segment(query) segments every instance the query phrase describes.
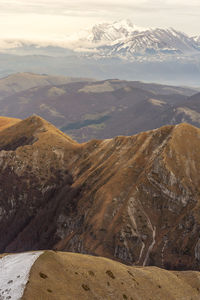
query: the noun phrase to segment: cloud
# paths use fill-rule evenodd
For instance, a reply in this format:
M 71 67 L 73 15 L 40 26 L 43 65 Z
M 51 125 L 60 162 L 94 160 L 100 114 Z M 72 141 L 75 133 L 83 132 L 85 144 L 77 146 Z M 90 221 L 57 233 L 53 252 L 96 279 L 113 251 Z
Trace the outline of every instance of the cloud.
M 130 18 L 136 25 L 144 27 L 173 27 L 192 34 L 198 34 L 199 29 L 197 28 L 198 20 L 200 16 L 200 1 L 194 0 L 133 0 L 128 0 L 124 1 L 120 0 L 56 0 L 0 0 L 0 26 L 5 29 L 0 33 L 0 37 L 11 37 L 24 38 L 28 37 L 46 39 L 51 39 L 60 38 L 86 27 L 92 27 L 92 25 L 106 21 L 112 21 L 124 18 Z
M 96 14 L 105 11 L 109 13 L 108 9 L 112 8 L 112 12 L 121 10 L 126 11 L 131 9 L 131 10 L 143 12 L 147 11 L 164 10 L 171 10 L 176 9 L 180 11 L 191 10 L 195 9 L 200 8 L 200 3 L 196 0 L 187 1 L 183 0 L 161 0 L 139 0 L 127 0 L 124 2 L 120 0 L 75 0 L 71 1 L 67 0 L 59 0 L 55 1 L 51 0 L 34 0 L 36 1 L 28 0 L 1 0 L 0 5 L 0 11 L 4 13 L 25 13 L 48 14 L 54 14 L 67 15 L 70 13 L 76 15 L 82 13 L 83 15 L 90 14 Z

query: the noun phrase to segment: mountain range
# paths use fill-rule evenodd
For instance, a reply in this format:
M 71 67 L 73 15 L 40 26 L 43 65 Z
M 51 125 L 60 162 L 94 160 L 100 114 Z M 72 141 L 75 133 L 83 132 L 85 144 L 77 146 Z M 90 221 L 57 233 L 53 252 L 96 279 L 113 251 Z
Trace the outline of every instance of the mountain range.
M 72 55 L 69 49 L 77 51 L 82 55 L 89 55 L 97 57 L 122 57 L 129 60 L 147 59 L 153 57 L 157 57 L 157 59 L 164 59 L 169 55 L 183 55 L 200 54 L 200 47 L 199 36 L 192 37 L 173 28 L 144 28 L 133 25 L 131 21 L 127 19 L 124 20 L 116 21 L 112 23 L 101 23 L 93 26 L 91 29 L 85 30 L 67 37 L 65 41 L 63 41 L 63 46 L 55 43 L 55 46 L 61 49 L 66 49 L 66 55 Z M 16 50 L 24 49 L 31 46 L 30 42 L 23 41 L 23 42 L 18 41 L 18 43 L 10 41 L 5 41 L 1 48 L 7 48 L 8 52 L 13 53 L 17 53 Z M 38 53 L 43 53 L 41 48 L 49 47 L 49 51 L 51 51 L 53 42 L 49 46 L 47 41 L 46 45 L 40 46 L 33 42 L 32 41 L 32 46 L 38 46 Z M 31 49 L 27 48 L 27 51 Z M 62 53 L 60 49 L 60 54 Z
M 95 49 L 94 56 L 99 55 L 105 57 L 119 57 L 130 60 L 151 60 L 153 55 L 154 59 L 163 60 L 169 55 L 179 55 L 177 56 L 185 55 L 200 54 L 200 46 L 198 37 L 190 37 L 184 33 L 176 30 L 172 28 L 168 29 L 156 28 L 140 28 L 132 24 L 130 20 L 122 20 L 121 22 L 107 23 L 100 24 L 93 27 L 89 36 L 83 39 L 90 41 Z
M 177 124 L 183 122 L 187 122 L 200 127 L 200 108 L 199 103 L 200 95 L 197 89 L 155 84 L 149 84 L 137 81 L 129 81 L 113 79 L 100 81 L 96 80 L 81 78 L 69 78 L 57 76 L 41 75 L 29 73 L 17 73 L 9 76 L 0 80 L 0 115 L 25 119 L 34 113 L 44 118 L 75 139 L 80 142 L 84 142 L 94 138 L 104 139 L 113 137 L 119 135 L 132 135 L 139 132 L 157 128 L 169 124 Z
M 116 78 L 130 80 L 140 80 L 149 82 L 153 81 L 168 84 L 182 85 L 199 86 L 200 72 L 199 64 L 200 60 L 200 44 L 198 36 L 193 37 L 172 28 L 141 28 L 134 25 L 128 20 L 123 20 L 117 22 L 100 24 L 94 25 L 91 30 L 86 30 L 64 40 L 59 43 L 39 44 L 33 41 L 2 41 L 0 56 L 0 76 L 2 77 L 17 72 L 29 72 L 53 74 L 70 76 L 102 79 L 111 78 Z
M 116 21 L 112 23 L 104 23 L 98 24 L 93 26 L 91 30 L 82 35 L 84 36 L 78 38 L 82 40 L 87 40 L 92 42 L 98 45 L 98 43 L 102 43 L 106 44 L 120 41 L 130 37 L 135 32 L 142 32 L 148 30 L 145 28 L 143 28 L 133 25 L 131 21 L 127 19 L 123 19 L 125 20 Z
M 188 124 L 170 125 L 128 137 L 117 137 L 105 140 L 92 140 L 80 145 L 46 121 L 37 116 L 32 116 L 23 121 L 1 118 L 0 147 L 0 252 L 21 252 L 35 250 L 51 249 L 103 256 L 131 265 L 153 265 L 167 269 L 180 270 L 199 270 L 200 264 L 200 247 L 199 232 L 200 228 L 199 207 L 200 182 L 199 181 L 200 159 L 198 150 L 200 146 L 200 129 Z

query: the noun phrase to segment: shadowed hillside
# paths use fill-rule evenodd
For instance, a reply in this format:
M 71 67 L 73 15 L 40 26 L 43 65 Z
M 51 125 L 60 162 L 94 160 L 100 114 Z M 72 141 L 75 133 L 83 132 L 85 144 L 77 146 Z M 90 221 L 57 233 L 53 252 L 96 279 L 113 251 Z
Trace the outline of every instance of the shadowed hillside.
M 127 81 L 114 79 L 99 81 L 94 81 L 86 79 L 32 74 L 28 73 L 21 73 L 12 75 L 0 80 L 0 114 L 9 117 L 26 118 L 33 114 L 39 115 L 47 120 L 79 142 L 83 142 L 96 138 L 101 139 L 110 138 L 120 135 L 129 136 L 144 131 L 157 128 L 169 124 L 175 124 L 183 122 L 188 122 L 199 127 L 200 125 L 200 116 L 197 108 L 188 106 L 191 102 L 189 97 L 196 93 L 194 89 L 164 85 L 143 83 L 138 81 Z
M 30 89 L 30 88 L 48 86 L 57 85 L 61 85 L 66 84 L 72 82 L 86 81 L 88 79 L 82 78 L 77 78 L 62 76 L 56 76 L 44 74 L 38 74 L 27 72 L 23 72 L 25 73 L 20 73 L 12 74 L 6 77 L 2 78 L 0 78 L 0 99 L 2 99 L 7 96 L 13 95 L 16 93 L 24 91 Z

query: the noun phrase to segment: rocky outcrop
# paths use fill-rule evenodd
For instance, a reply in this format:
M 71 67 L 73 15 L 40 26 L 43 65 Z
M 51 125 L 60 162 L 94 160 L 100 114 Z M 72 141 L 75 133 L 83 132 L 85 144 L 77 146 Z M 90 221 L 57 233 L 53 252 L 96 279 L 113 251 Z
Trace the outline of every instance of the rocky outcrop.
M 188 124 L 182 124 L 174 126 L 167 126 L 130 137 L 118 137 L 108 140 L 94 140 L 83 144 L 79 144 L 73 141 L 54 127 L 37 116 L 33 116 L 6 129 L 0 131 L 0 143 L 2 150 L 0 154 L 0 190 L 0 252 L 8 252 L 29 250 L 50 249 L 86 253 L 108 257 L 132 265 L 153 265 L 169 269 L 189 269 L 198 270 L 200 266 L 200 252 L 199 239 L 200 219 L 199 215 L 200 203 L 199 199 L 200 187 L 200 155 L 198 150 L 200 145 L 200 130 Z M 26 137 L 21 146 L 12 147 L 20 137 Z M 4 147 L 9 144 L 9 149 Z

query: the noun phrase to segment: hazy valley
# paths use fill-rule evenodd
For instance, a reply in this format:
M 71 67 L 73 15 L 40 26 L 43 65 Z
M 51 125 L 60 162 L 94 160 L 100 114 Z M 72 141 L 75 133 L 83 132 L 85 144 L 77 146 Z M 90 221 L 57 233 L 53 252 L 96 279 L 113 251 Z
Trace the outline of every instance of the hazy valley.
M 200 108 L 199 103 L 200 95 L 197 89 L 179 87 L 155 84 L 149 84 L 137 81 L 111 80 L 99 81 L 92 79 L 61 77 L 57 76 L 41 75 L 29 73 L 16 73 L 0 80 L 0 115 L 17 118 L 26 118 L 34 114 L 40 115 L 76 140 L 82 142 L 97 138 L 101 139 L 110 138 L 120 135 L 128 136 L 139 132 L 157 128 L 167 124 L 177 124 L 183 122 L 187 122 L 199 127 L 200 125 Z

